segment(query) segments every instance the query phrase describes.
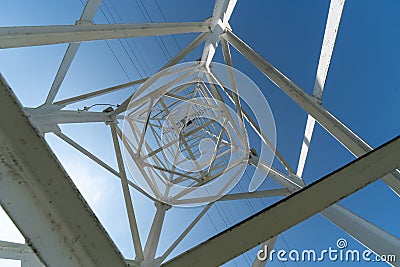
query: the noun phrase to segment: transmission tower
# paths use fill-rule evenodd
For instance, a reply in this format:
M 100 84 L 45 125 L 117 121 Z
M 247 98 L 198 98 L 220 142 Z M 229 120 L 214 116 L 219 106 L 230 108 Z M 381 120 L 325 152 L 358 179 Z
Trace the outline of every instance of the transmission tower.
M 56 44 L 69 44 L 44 103 L 36 108 L 23 107 L 3 77 L 1 81 L 0 99 L 1 121 L 0 144 L 0 204 L 26 239 L 26 244 L 0 241 L 0 258 L 21 260 L 23 266 L 138 266 L 142 267 L 171 266 L 220 266 L 253 249 L 273 248 L 280 234 L 315 214 L 319 213 L 377 255 L 392 255 L 400 260 L 400 240 L 396 237 L 340 205 L 335 203 L 380 178 L 399 196 L 400 192 L 399 154 L 400 138 L 395 139 L 375 150 L 326 109 L 321 101 L 345 0 L 331 0 L 314 86 L 312 94 L 308 94 L 247 44 L 231 27 L 229 22 L 236 5 L 236 0 L 217 0 L 210 18 L 200 22 L 163 22 L 94 24 L 93 20 L 102 0 L 88 0 L 78 21 L 70 25 L 0 27 L 0 48 L 5 49 Z M 81 43 L 100 40 L 123 40 L 147 36 L 177 35 L 187 33 L 199 34 L 158 70 L 148 77 L 55 101 L 59 91 Z M 56 136 L 116 177 L 120 183 L 132 241 L 131 250 L 135 258 L 125 259 L 48 146 L 44 138 L 50 135 Z M 308 114 L 297 169 L 293 168 L 276 148 L 274 119 L 267 102 L 262 102 L 263 94 L 257 95 L 257 87 L 246 74 L 235 69 L 230 50 L 234 48 Z M 180 254 L 172 257 L 173 252 L 217 203 L 249 199 L 262 199 L 280 196 L 280 201 L 263 209 L 249 217 Z M 308 186 L 302 178 L 309 148 L 316 121 L 358 159 Z M 84 124 L 100 121 L 107 128 L 114 147 L 110 153 L 115 156 L 118 169 L 114 168 L 65 133 L 61 125 L 76 123 Z M 164 252 L 158 253 L 161 235 L 165 219 L 176 206 L 195 206 L 203 208 Z M 134 190 L 155 204 L 156 210 L 147 237 L 140 234 L 139 226 L 141 219 L 137 214 L 132 196 Z M 128 88 L 129 96 L 117 105 L 97 103 L 77 109 L 71 108 L 101 96 L 106 96 Z M 184 62 L 186 56 L 199 47 L 203 48 L 196 61 Z M 263 261 L 251 254 L 251 266 L 265 266 L 268 256 Z M 279 188 L 263 188 L 264 179 L 270 179 L 279 184 Z M 224 64 L 212 61 L 218 49 L 222 50 Z M 241 179 L 246 179 L 247 188 L 233 192 Z M 395 266 L 395 258 L 389 258 L 386 263 Z M 272 164 L 275 157 L 278 167 Z

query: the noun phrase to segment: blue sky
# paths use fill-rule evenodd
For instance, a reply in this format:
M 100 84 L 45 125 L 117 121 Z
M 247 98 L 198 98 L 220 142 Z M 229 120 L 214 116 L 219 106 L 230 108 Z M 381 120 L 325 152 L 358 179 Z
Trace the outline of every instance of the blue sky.
M 400 53 L 398 46 L 400 39 L 398 10 L 400 3 L 394 0 L 380 1 L 346 1 L 323 97 L 323 105 L 338 118 L 372 146 L 379 146 L 400 133 L 398 101 L 400 97 Z M 234 32 L 308 93 L 312 91 L 330 1 L 243 1 L 238 1 L 230 22 Z M 151 75 L 197 35 L 191 34 L 161 37 L 149 37 L 118 41 L 96 41 L 82 44 L 57 97 L 60 99 L 122 83 Z M 127 258 L 133 257 L 121 189 L 119 181 L 54 136 L 48 135 L 47 140 L 118 246 Z M 0 70 L 24 106 L 35 107 L 43 103 L 66 48 L 66 44 L 37 47 L 0 50 Z M 277 147 L 293 168 L 297 166 L 307 115 L 278 88 L 236 51 L 232 48 L 233 65 L 247 75 L 259 86 L 268 100 L 275 118 L 277 133 Z M 212 15 L 213 1 L 120 0 L 114 1 L 104 0 L 95 18 L 96 23 L 125 22 L 202 21 Z M 80 17 L 83 6 L 81 0 L 61 1 L 40 0 L 36 1 L 13 0 L 3 5 L 0 26 L 72 24 Z M 381 180 L 341 201 L 342 205 L 396 236 L 400 236 L 398 205 L 398 198 Z M 335 245 L 337 238 L 347 238 L 350 248 L 363 249 L 356 241 L 321 216 L 317 215 L 282 234 L 275 245 L 279 249 L 322 249 Z M 217 204 L 172 254 L 176 255 L 246 217 L 279 198 Z M 308 184 L 351 161 L 355 158 L 321 127 L 316 126 L 303 177 Z M 103 124 L 69 125 L 62 127 L 64 132 L 112 166 L 117 169 L 109 131 Z M 169 211 L 161 238 L 159 254 L 163 252 L 200 210 L 177 208 Z M 132 190 L 142 238 L 147 235 L 153 214 L 153 204 Z M 96 98 L 95 102 L 118 103 L 127 97 L 134 88 L 128 88 L 112 95 Z M 257 248 L 229 263 L 226 266 L 247 266 L 253 261 Z M 21 243 L 22 238 L 9 232 L 3 215 L 0 219 L 0 239 L 13 239 Z M 274 261 L 269 266 L 308 266 L 312 263 L 282 263 Z M 201 57 L 202 45 L 184 59 L 188 61 Z M 330 266 L 348 266 L 352 263 L 327 263 Z M 213 60 L 223 62 L 220 49 Z M 70 107 L 82 108 L 88 101 Z M 262 188 L 274 185 L 268 180 Z M 247 188 L 244 178 L 239 185 Z M 386 266 L 375 262 L 374 266 Z

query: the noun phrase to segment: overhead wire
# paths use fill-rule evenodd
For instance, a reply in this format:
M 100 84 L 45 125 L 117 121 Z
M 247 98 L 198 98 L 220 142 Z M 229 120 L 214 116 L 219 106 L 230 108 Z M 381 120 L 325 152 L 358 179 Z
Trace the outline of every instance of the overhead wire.
M 209 213 L 208 211 L 206 214 L 206 215 L 209 221 L 210 221 L 214 228 L 217 233 L 219 232 L 219 231 L 214 222 L 211 218 L 210 214 Z M 221 218 L 225 223 L 226 227 L 228 227 L 227 223 L 225 222 L 221 213 L 217 208 L 217 204 L 219 203 L 215 203 L 214 206 L 216 207 L 217 211 Z M 235 259 L 231 262 L 233 262 L 235 266 L 238 266 L 235 260 Z
M 116 54 L 112 48 L 109 44 L 107 40 L 105 40 L 107 46 L 111 52 L 113 56 L 114 57 L 121 68 L 124 74 L 127 78 L 128 80 L 132 81 L 132 80 L 128 74 L 128 73 L 125 69 L 121 62 L 118 58 Z M 101 6 L 100 9 L 103 15 L 106 19 L 108 21 L 106 16 L 104 12 L 101 10 Z M 85 6 L 85 2 L 84 4 L 83 0 L 80 0 L 81 3 L 84 8 Z
M 288 249 L 289 252 L 290 250 L 290 249 L 287 242 L 284 237 L 282 232 L 280 235 L 281 236 L 283 240 L 286 245 L 286 246 Z M 262 203 L 263 207 L 267 207 L 268 206 L 264 199 L 262 198 L 260 198 L 260 200 Z M 251 180 L 249 175 L 246 171 L 245 174 L 250 182 L 250 180 Z M 252 208 L 254 214 L 255 212 L 255 211 L 253 206 L 250 201 L 249 204 Z M 282 266 L 286 266 L 285 262 L 279 261 Z M 298 265 L 297 261 L 296 264 Z M 248 199 L 247 201 L 249 201 Z
M 164 22 L 168 22 L 168 21 L 158 2 L 158 0 L 154 0 L 155 3 L 160 13 L 163 18 Z M 177 40 L 176 36 L 174 34 L 170 35 L 172 36 L 180 52 L 182 49 L 182 48 Z M 189 94 L 189 90 L 188 88 L 184 90 L 187 94 Z M 187 60 L 187 54 L 184 58 L 184 60 L 188 61 Z
M 143 3 L 142 0 L 137 0 L 135 1 L 141 12 L 146 22 L 150 22 L 153 23 L 153 21 L 146 7 Z M 167 60 L 171 59 L 172 57 L 167 48 L 165 44 L 163 39 L 159 36 L 156 37 L 157 42 L 159 42 L 162 51 Z M 139 3 L 140 1 L 140 5 Z
M 128 52 L 126 48 L 121 39 L 118 39 L 118 41 L 122 47 L 126 55 L 127 55 L 135 69 L 138 74 L 139 74 L 140 78 L 143 78 L 144 76 L 139 70 L 131 56 Z M 117 21 L 112 14 L 105 1 L 103 1 L 103 5 L 108 12 L 110 16 L 114 23 L 118 22 Z M 110 23 L 110 20 L 106 15 L 101 5 L 100 8 L 100 9 L 103 14 L 105 17 L 108 23 Z
M 158 2 L 158 0 L 154 0 L 154 1 L 164 20 L 164 22 L 167 22 L 168 21 Z M 182 50 L 182 47 L 180 46 L 178 41 L 177 40 L 176 36 L 174 34 L 170 35 L 172 36 L 179 50 Z M 185 57 L 186 59 L 186 56 Z
M 141 54 L 136 52 L 139 50 L 136 44 L 133 40 L 133 38 L 126 38 L 122 40 L 124 41 L 133 55 L 136 61 L 143 72 L 145 76 L 149 76 L 149 72 L 150 74 L 151 72 L 146 62 Z M 122 18 L 117 11 L 117 8 L 116 8 L 111 0 L 109 0 L 109 3 L 111 8 L 114 12 L 116 17 L 117 17 L 118 21 L 123 22 L 123 20 Z M 142 59 L 140 60 L 139 61 L 139 56 Z M 147 71 L 145 69 L 146 67 Z M 135 49 L 132 48 L 134 47 Z M 141 62 L 142 60 L 142 64 Z

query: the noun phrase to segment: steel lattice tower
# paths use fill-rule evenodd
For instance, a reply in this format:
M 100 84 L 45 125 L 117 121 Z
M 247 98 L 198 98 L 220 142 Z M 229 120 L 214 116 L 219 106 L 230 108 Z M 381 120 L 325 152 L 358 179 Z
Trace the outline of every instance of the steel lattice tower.
M 227 262 L 255 247 L 273 248 L 279 234 L 319 212 L 325 217 L 377 255 L 390 254 L 400 259 L 400 240 L 377 226 L 341 206 L 336 202 L 380 178 L 399 196 L 400 192 L 399 154 L 400 139 L 396 139 L 375 150 L 327 110 L 322 103 L 322 97 L 345 0 L 331 0 L 313 92 L 308 94 L 237 36 L 229 23 L 236 4 L 236 0 L 216 0 L 211 18 L 201 22 L 177 22 L 130 24 L 94 24 L 93 19 L 102 0 L 88 0 L 80 18 L 74 25 L 0 27 L 0 48 L 4 49 L 66 43 L 68 46 L 44 104 L 34 108 L 22 107 L 3 77 L 0 94 L 0 110 L 16 119 L 12 124 L 2 115 L 0 138 L 0 203 L 26 239 L 26 245 L 0 241 L 0 257 L 21 260 L 23 266 L 218 266 Z M 82 42 L 104 40 L 180 34 L 199 33 L 196 37 L 158 71 L 145 78 L 56 101 L 57 94 Z M 232 47 L 237 50 L 308 114 L 297 170 L 293 169 L 275 147 L 275 143 L 254 118 L 251 108 L 241 104 L 241 92 L 231 55 Z M 42 137 L 52 134 L 58 137 L 119 179 L 125 204 L 135 259 L 124 259 L 66 173 Z M 170 260 L 170 255 L 216 202 L 282 196 L 282 200 L 220 233 Z M 316 121 L 359 159 L 307 186 L 302 176 Z M 60 124 L 102 122 L 109 130 L 118 169 L 113 168 L 63 132 Z M 189 206 L 204 204 L 202 210 L 161 255 L 157 254 L 164 220 L 173 205 Z M 259 189 L 253 192 L 228 193 L 237 181 L 209 187 L 206 195 L 196 189 L 211 184 L 225 173 L 231 178 L 251 165 L 279 184 L 280 188 Z M 139 88 L 117 106 L 107 105 L 103 111 L 92 111 L 90 106 L 78 111 L 68 108 L 72 105 L 134 86 Z M 135 205 L 131 196 L 134 189 L 155 204 L 156 210 L 147 238 L 144 243 L 138 227 L 141 219 L 135 213 Z M 259 155 L 260 151 L 241 138 L 247 128 L 251 128 L 260 145 L 274 155 L 282 168 L 277 169 Z M 227 76 L 226 82 L 216 73 L 219 65 L 212 60 L 218 48 L 222 50 Z M 202 44 L 204 48 L 197 61 L 181 64 L 187 55 Z M 267 263 L 254 258 L 253 266 L 263 266 Z M 141 182 L 129 176 L 143 177 Z M 28 213 L 30 221 L 25 220 Z

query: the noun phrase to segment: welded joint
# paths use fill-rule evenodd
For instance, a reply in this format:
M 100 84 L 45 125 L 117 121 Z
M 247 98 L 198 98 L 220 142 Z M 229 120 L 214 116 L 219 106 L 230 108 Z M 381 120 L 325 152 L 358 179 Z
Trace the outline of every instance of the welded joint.
M 54 124 L 50 125 L 51 124 L 42 124 L 37 121 L 31 111 L 35 109 L 33 109 L 23 108 L 25 113 L 27 117 L 31 123 L 35 128 L 39 134 L 40 136 L 44 137 L 46 133 L 51 133 L 51 132 L 55 133 L 57 132 L 61 132 L 61 130 L 58 125 Z M 53 105 L 49 105 L 51 106 L 46 106 L 46 108 L 49 107 L 48 110 L 59 110 L 58 108 L 54 108 L 55 106 Z M 43 107 L 41 106 L 36 109 Z
M 165 209 L 166 211 L 172 208 L 173 207 L 169 204 L 158 201 L 155 201 L 154 204 L 157 209 Z
M 93 21 L 91 20 L 77 20 L 75 23 L 75 25 L 85 25 L 83 24 L 87 25 L 89 24 L 93 25 Z
M 118 125 L 119 124 L 118 120 L 115 119 L 115 116 L 111 116 L 111 120 L 110 121 L 106 121 L 105 124 L 108 126 L 114 125 Z
M 210 30 L 211 32 L 219 35 L 225 32 L 226 32 L 227 29 L 232 30 L 228 22 L 224 23 L 220 18 L 215 25 L 211 25 L 210 23 Z
M 303 179 L 297 175 L 293 173 L 288 172 L 288 174 L 287 174 L 292 180 L 293 181 L 298 185 L 302 187 L 305 187 L 306 185 Z M 299 188 L 294 191 L 297 191 L 302 188 Z
M 128 267 L 139 267 L 141 263 L 141 261 L 134 259 L 127 259 L 125 260 L 126 262 Z
M 146 260 L 142 261 L 137 265 L 133 265 L 134 263 L 131 266 L 131 263 L 129 263 L 129 267 L 160 267 L 162 263 L 162 259 L 160 257 L 155 259 L 150 260 Z
M 104 112 L 91 112 L 85 113 L 84 111 L 62 110 L 60 106 L 52 105 L 43 105 L 36 108 L 23 108 L 24 112 L 31 122 L 39 132 L 42 137 L 45 133 L 54 132 L 59 132 L 59 124 L 73 123 L 96 122 L 110 122 L 115 121 L 120 117 L 113 117 L 108 114 Z
M 211 34 L 208 38 L 205 44 L 205 46 L 201 59 L 201 65 L 205 65 L 206 67 L 207 72 L 210 73 L 210 71 L 209 67 L 211 63 L 213 57 L 220 41 L 221 35 L 225 33 L 228 29 L 231 30 L 231 28 L 227 20 L 225 23 L 222 19 L 218 19 L 215 23 L 211 20 L 209 28 L 212 33 Z
M 312 100 L 314 100 L 317 104 L 322 105 L 322 96 L 318 96 L 314 94 L 312 94 L 310 95 Z

